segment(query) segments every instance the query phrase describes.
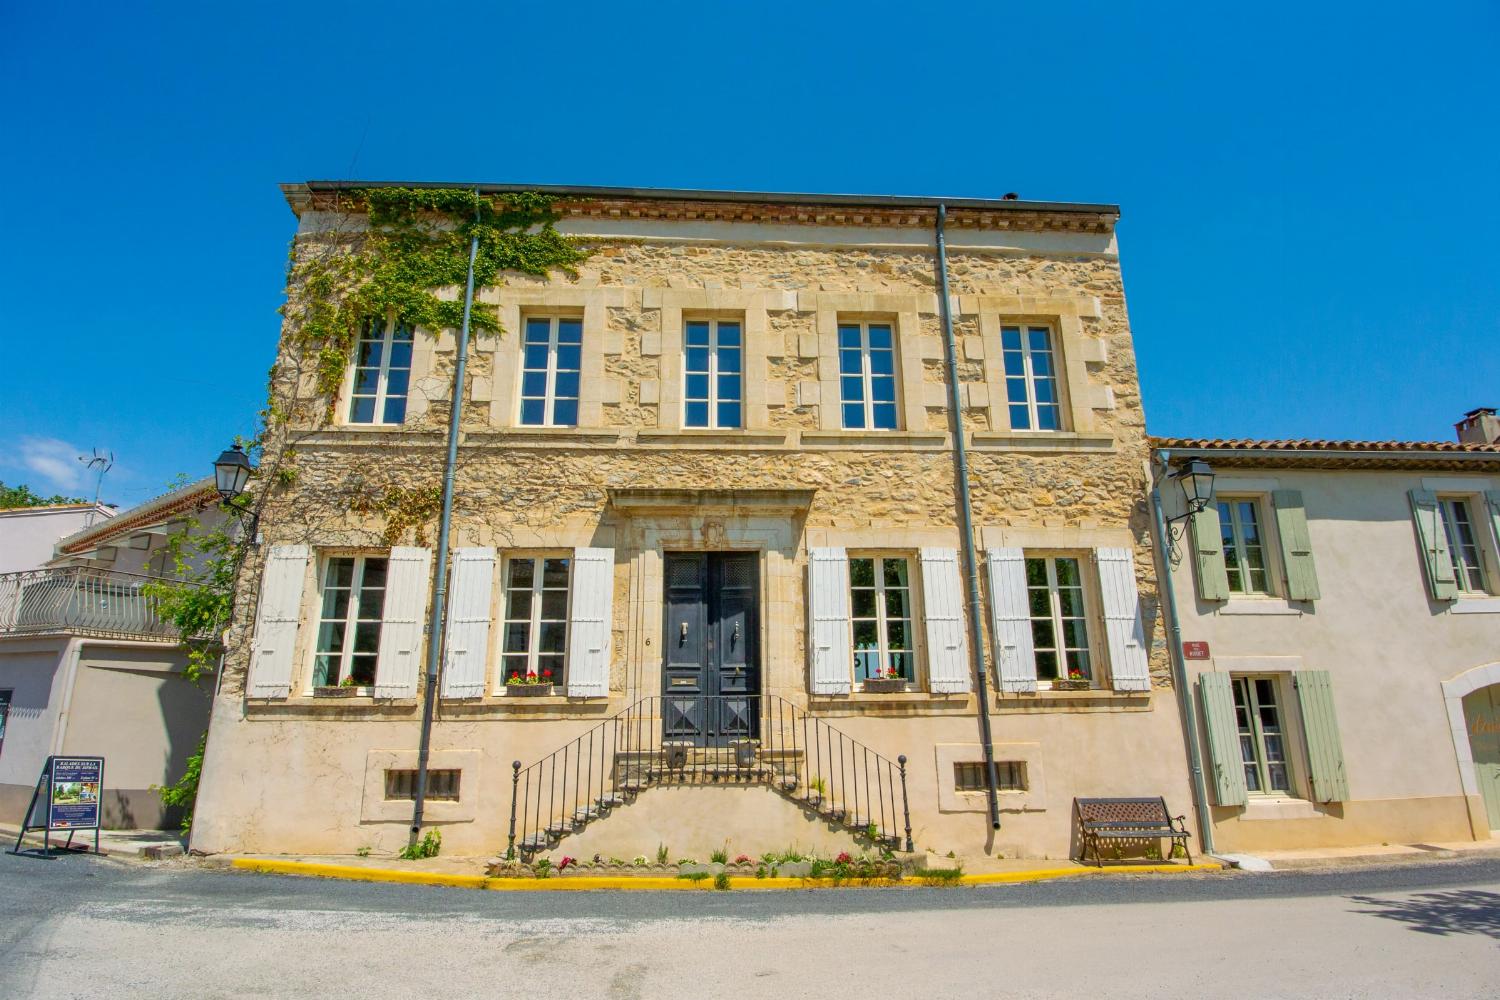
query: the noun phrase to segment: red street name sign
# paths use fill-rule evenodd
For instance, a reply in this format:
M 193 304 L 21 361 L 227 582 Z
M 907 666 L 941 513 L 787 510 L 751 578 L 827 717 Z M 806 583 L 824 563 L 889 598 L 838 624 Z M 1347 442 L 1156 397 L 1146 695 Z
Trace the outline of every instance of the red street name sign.
M 1186 659 L 1195 660 L 1205 660 L 1210 659 L 1210 650 L 1208 642 L 1198 641 L 1184 641 L 1183 646 L 1183 652 Z

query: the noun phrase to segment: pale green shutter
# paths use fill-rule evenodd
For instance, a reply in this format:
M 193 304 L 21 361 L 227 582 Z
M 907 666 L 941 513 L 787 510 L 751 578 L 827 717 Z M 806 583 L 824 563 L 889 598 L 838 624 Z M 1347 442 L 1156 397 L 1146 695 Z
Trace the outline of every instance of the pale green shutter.
M 1288 591 L 1287 598 L 1296 601 L 1311 601 L 1321 597 L 1316 573 L 1302 494 L 1296 490 L 1276 490 L 1272 495 Z
M 1212 772 L 1211 776 L 1217 805 L 1222 806 L 1244 806 L 1247 802 L 1247 790 L 1244 777 L 1244 762 L 1241 754 L 1230 675 L 1221 673 L 1204 673 L 1198 679 Z
M 1485 494 L 1486 504 L 1497 550 L 1500 553 L 1500 491 L 1490 491 Z
M 1222 601 L 1231 597 L 1224 557 L 1220 521 L 1217 508 L 1210 504 L 1189 518 L 1197 569 L 1196 578 L 1199 597 L 1207 601 Z
M 1442 520 L 1441 508 L 1437 495 L 1430 490 L 1411 489 L 1409 495 L 1421 547 L 1431 595 L 1435 600 L 1446 601 L 1455 599 L 1457 595 L 1457 582 Z
M 1345 801 L 1350 797 L 1329 673 L 1325 671 L 1299 671 L 1292 674 L 1301 712 L 1308 755 L 1313 799 L 1320 802 Z

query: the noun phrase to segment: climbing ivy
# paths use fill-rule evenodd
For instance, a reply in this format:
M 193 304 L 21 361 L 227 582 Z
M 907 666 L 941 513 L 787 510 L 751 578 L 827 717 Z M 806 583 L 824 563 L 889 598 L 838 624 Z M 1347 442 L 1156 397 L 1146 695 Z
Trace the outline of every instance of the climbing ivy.
M 462 326 L 462 298 L 439 296 L 441 290 L 465 287 L 471 237 L 479 237 L 475 268 L 475 290 L 497 284 L 502 271 L 545 277 L 555 270 L 571 275 L 587 253 L 576 240 L 557 232 L 554 199 L 534 192 L 480 194 L 470 189 L 358 188 L 344 193 L 346 210 L 366 209 L 369 227 L 353 234 L 312 234 L 301 248 L 294 243 L 288 277 L 287 336 L 291 345 L 313 362 L 316 390 L 332 402 L 343 379 L 362 324 L 389 317 L 433 333 Z M 496 307 L 476 301 L 470 318 L 473 332 L 500 331 Z

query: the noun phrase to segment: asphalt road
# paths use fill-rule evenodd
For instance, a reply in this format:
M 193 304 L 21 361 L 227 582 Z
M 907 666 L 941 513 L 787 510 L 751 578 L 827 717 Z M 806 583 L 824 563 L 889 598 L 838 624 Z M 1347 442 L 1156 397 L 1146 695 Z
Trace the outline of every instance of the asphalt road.
M 1500 860 L 1475 860 L 1322 872 L 1091 879 L 996 887 L 770 892 L 481 892 L 211 872 L 183 863 L 140 868 L 78 856 L 46 860 L 0 855 L 0 997 L 526 997 L 798 997 L 1141 996 L 1493 997 L 1500 994 Z

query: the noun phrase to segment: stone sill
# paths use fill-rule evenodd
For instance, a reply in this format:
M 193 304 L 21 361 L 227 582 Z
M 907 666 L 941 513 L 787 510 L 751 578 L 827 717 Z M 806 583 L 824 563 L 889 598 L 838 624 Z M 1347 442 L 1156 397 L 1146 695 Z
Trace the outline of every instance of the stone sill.
M 1217 610 L 1218 615 L 1280 615 L 1285 616 L 1300 615 L 1304 613 L 1302 609 L 1294 606 L 1291 602 L 1270 596 L 1269 598 L 1253 598 L 1231 599 L 1223 603 Z
M 727 430 L 705 429 L 683 429 L 679 430 L 642 430 L 637 432 L 636 443 L 643 445 L 669 445 L 686 446 L 719 445 L 780 446 L 787 444 L 788 432 L 780 430 Z
M 849 714 L 879 714 L 885 712 L 904 715 L 918 715 L 934 711 L 949 713 L 956 711 L 972 711 L 973 699 L 970 693 L 949 694 L 914 691 L 895 693 L 870 693 L 857 691 L 847 695 L 825 695 L 809 694 L 807 711 L 832 715 Z
M 800 443 L 805 448 L 821 448 L 836 449 L 843 448 L 904 450 L 909 449 L 940 449 L 946 445 L 948 437 L 946 432 L 863 431 L 840 430 L 803 430 L 800 434 Z
M 1454 614 L 1489 614 L 1500 613 L 1500 598 L 1461 598 L 1452 602 L 1448 610 Z
M 460 444 L 472 446 L 542 446 L 546 447 L 589 446 L 613 447 L 618 444 L 625 433 L 623 429 L 606 428 L 546 427 L 517 427 L 515 428 L 465 432 Z
M 363 427 L 345 426 L 329 428 L 311 432 L 297 438 L 291 443 L 298 448 L 313 446 L 386 448 L 393 447 L 429 447 L 440 446 L 446 441 L 446 432 L 405 429 L 398 425 L 371 425 Z
M 1108 710 L 1131 709 L 1150 709 L 1151 691 L 1117 691 L 1101 688 L 1085 690 L 1060 690 L 1040 689 L 1035 692 L 1003 692 L 997 696 L 993 709 L 997 712 L 1020 710 L 1079 709 L 1101 709 Z
M 1117 451 L 1116 441 L 1112 436 L 1069 432 L 1034 432 L 1028 433 L 989 431 L 975 431 L 971 433 L 971 445 L 978 450 L 986 450 L 1025 453 L 1073 453 L 1080 452 L 1097 453 L 1101 452 L 1110 453 Z

